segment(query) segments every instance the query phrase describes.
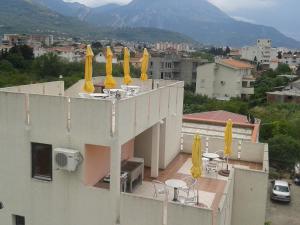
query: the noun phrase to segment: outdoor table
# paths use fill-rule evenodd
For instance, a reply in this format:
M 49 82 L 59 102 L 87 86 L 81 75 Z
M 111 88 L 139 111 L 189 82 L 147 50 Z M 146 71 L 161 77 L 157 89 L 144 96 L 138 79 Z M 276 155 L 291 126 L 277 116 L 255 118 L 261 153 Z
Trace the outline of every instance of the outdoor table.
M 211 160 L 216 159 L 220 157 L 218 154 L 214 153 L 203 153 L 203 157 L 208 158 L 211 162 Z
M 183 181 L 178 179 L 168 179 L 170 180 L 166 180 L 165 183 L 168 186 L 172 188 L 174 188 L 174 194 L 173 201 L 178 201 L 179 188 L 182 188 L 187 186 L 186 182 Z

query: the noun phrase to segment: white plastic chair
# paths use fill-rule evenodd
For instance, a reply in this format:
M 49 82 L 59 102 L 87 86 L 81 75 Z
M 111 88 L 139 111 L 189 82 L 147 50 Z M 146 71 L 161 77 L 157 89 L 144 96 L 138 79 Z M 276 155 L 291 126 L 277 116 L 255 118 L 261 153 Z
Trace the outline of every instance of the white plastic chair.
M 156 198 L 160 195 L 168 196 L 169 192 L 165 184 L 164 183 L 157 180 L 153 180 L 152 183 L 152 184 L 154 188 L 154 192 L 153 197 Z
M 182 180 L 187 184 L 186 186 L 179 189 L 180 190 L 186 193 L 186 197 L 189 198 L 190 196 L 191 191 L 194 195 L 195 197 L 195 187 L 197 183 L 197 180 L 190 176 L 186 177 Z
M 209 161 L 206 167 L 206 171 L 209 173 L 213 172 L 214 174 L 215 172 L 217 177 L 218 169 L 218 162 L 214 160 L 210 160 L 212 161 Z

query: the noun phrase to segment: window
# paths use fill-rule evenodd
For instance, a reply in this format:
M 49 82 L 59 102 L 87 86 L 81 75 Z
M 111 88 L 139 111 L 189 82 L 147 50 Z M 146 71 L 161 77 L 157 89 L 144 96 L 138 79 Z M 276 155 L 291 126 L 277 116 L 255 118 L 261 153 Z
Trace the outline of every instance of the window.
M 242 87 L 247 88 L 248 86 L 248 82 L 247 81 L 243 81 L 242 83 Z
M 47 144 L 33 143 L 31 144 L 32 156 L 32 178 L 43 180 L 51 181 L 52 179 L 52 146 Z
M 25 217 L 24 216 L 14 215 L 13 216 L 13 220 L 14 220 L 13 224 L 16 225 L 25 225 Z
M 164 79 L 164 74 L 165 73 L 161 72 L 161 79 Z

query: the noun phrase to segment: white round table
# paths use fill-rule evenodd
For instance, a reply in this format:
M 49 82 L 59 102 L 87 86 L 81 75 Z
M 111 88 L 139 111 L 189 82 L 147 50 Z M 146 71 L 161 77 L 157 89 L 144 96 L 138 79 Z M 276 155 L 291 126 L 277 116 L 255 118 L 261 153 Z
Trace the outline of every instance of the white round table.
M 208 158 L 210 160 L 216 159 L 220 157 L 218 154 L 214 153 L 203 153 L 203 157 Z
M 179 188 L 182 188 L 187 186 L 186 182 L 183 181 L 178 179 L 168 179 L 170 180 L 166 180 L 165 183 L 168 186 L 172 188 L 174 188 L 174 194 L 173 201 L 178 201 Z

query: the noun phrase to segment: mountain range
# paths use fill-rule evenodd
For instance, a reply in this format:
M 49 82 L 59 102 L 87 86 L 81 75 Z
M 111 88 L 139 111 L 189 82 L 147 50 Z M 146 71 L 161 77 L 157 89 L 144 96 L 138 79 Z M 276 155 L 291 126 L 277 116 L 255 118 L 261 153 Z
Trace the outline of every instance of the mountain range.
M 95 36 L 95 30 L 98 30 L 108 36 L 113 36 L 114 32 L 119 32 L 118 37 L 126 36 L 126 39 L 136 38 L 138 35 L 126 33 L 129 28 L 132 33 L 136 29 L 143 30 L 143 37 L 148 38 L 152 36 L 152 32 L 148 32 L 149 27 L 156 32 L 158 38 L 164 38 L 163 31 L 172 40 L 172 35 L 177 36 L 177 39 L 187 39 L 186 35 L 197 41 L 205 44 L 222 45 L 228 45 L 237 47 L 254 44 L 258 38 L 271 38 L 274 46 L 282 46 L 296 48 L 300 48 L 300 42 L 286 36 L 274 28 L 240 21 L 234 19 L 206 0 L 133 0 L 129 4 L 125 5 L 110 4 L 93 8 L 88 7 L 82 4 L 65 2 L 62 0 L 9 0 L 9 1 L 30 3 L 36 7 L 44 10 L 48 10 L 50 14 L 56 13 L 58 19 L 75 23 L 80 27 L 85 26 L 93 30 Z M 0 0 L 0 5 L 2 1 L 8 2 L 7 0 Z M 171 33 L 162 30 L 172 31 Z M 177 33 L 180 33 L 185 36 L 181 36 Z M 0 15 L 0 25 L 1 23 L 1 13 Z M 1 6 L 0 13 L 3 11 Z
M 36 33 L 51 34 L 63 36 L 69 36 L 82 37 L 88 40 L 103 39 L 117 39 L 141 41 L 150 41 L 150 42 L 163 40 L 165 41 L 172 40 L 180 42 L 193 42 L 193 40 L 189 37 L 179 33 L 153 28 L 141 28 L 119 27 L 103 27 L 99 28 L 80 19 L 81 15 L 86 17 L 86 13 L 91 9 L 80 4 L 74 3 L 66 3 L 60 0 L 0 0 L 0 35 L 6 33 Z M 74 17 L 75 14 L 77 18 Z

